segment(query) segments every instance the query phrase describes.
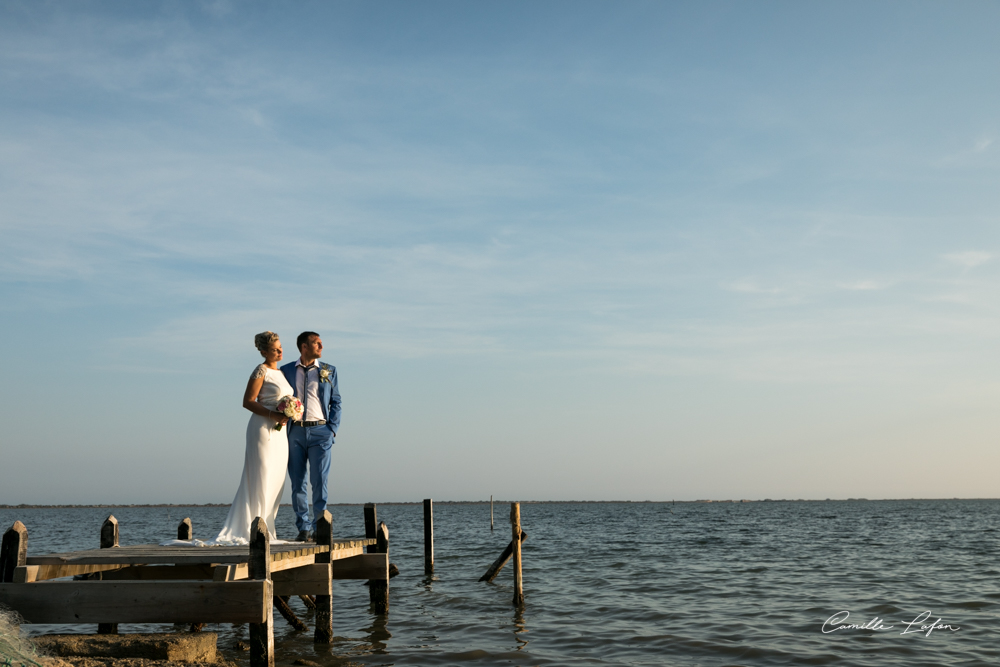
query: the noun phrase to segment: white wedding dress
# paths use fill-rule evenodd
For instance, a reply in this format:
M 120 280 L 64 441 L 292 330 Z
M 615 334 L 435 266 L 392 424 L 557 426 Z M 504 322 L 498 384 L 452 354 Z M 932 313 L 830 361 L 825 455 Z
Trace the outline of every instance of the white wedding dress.
M 202 546 L 245 545 L 249 544 L 250 528 L 255 517 L 263 517 L 266 522 L 271 543 L 277 542 L 275 531 L 275 521 L 284 487 L 288 461 L 287 423 L 280 431 L 275 429 L 275 422 L 258 414 L 252 414 L 247 425 L 245 460 L 240 484 L 224 525 L 215 539 L 205 541 L 197 540 L 186 541 L 170 540 L 160 543 L 166 546 Z M 273 370 L 261 364 L 253 372 L 251 379 L 264 378 L 256 401 L 271 410 L 275 410 L 280 398 L 295 394 L 281 370 Z

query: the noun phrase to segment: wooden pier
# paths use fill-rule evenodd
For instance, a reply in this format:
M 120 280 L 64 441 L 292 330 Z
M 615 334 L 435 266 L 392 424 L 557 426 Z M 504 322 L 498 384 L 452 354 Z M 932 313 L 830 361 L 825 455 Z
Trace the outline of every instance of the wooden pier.
M 382 614 L 388 609 L 388 532 L 384 523 L 378 524 L 378 537 L 341 541 L 332 540 L 330 512 L 324 512 L 316 524 L 316 542 L 270 545 L 265 522 L 259 518 L 252 523 L 250 547 L 203 547 L 144 545 L 118 547 L 118 525 L 111 516 L 102 528 L 102 549 L 32 556 L 27 555 L 27 530 L 20 521 L 4 534 L 0 562 L 0 603 L 17 611 L 27 623 L 64 624 L 99 624 L 103 632 L 115 632 L 117 623 L 250 623 L 251 667 L 274 666 L 272 612 L 275 605 L 286 616 L 288 596 L 315 597 L 315 642 L 328 643 L 332 638 L 332 581 L 346 578 L 384 582 L 384 602 L 375 605 Z M 190 522 L 180 528 L 190 538 Z M 88 575 L 85 580 L 64 580 L 77 575 Z

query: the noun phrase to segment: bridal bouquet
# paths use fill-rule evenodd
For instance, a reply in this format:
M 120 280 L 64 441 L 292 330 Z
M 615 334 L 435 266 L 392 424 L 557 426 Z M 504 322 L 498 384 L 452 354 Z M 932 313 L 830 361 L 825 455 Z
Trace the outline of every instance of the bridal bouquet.
M 303 413 L 303 406 L 300 400 L 292 395 L 281 397 L 275 409 L 290 419 L 295 420 L 301 420 Z M 282 424 L 278 423 L 275 429 L 281 431 Z

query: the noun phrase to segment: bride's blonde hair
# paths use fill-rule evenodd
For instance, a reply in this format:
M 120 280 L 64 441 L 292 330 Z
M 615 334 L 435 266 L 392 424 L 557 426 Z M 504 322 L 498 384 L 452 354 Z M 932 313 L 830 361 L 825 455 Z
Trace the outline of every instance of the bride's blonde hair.
M 274 332 L 270 331 L 266 331 L 261 333 L 256 334 L 254 338 L 254 343 L 259 352 L 263 355 L 265 354 L 273 343 L 279 340 L 279 336 Z

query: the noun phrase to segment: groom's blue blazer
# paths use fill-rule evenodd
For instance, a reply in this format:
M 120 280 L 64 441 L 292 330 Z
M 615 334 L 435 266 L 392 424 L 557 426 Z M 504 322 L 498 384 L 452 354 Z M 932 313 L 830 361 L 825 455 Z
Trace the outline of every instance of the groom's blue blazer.
M 334 435 L 338 432 L 341 416 L 341 397 L 339 392 L 337 372 L 335 367 L 320 361 L 317 366 L 330 372 L 329 382 L 320 382 L 318 388 L 319 395 L 323 414 L 330 429 Z M 296 382 L 296 361 L 285 365 L 280 368 L 299 399 L 303 399 L 298 394 Z

